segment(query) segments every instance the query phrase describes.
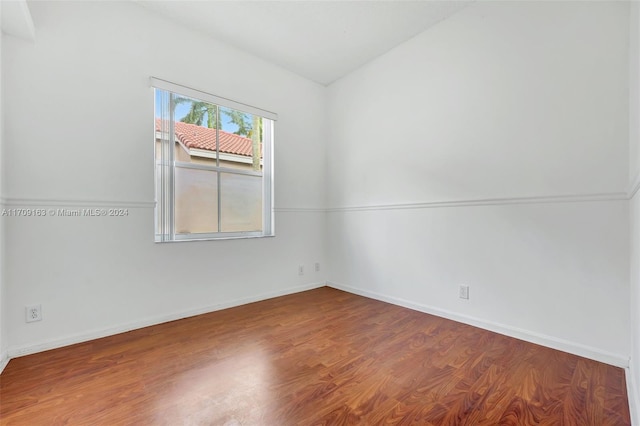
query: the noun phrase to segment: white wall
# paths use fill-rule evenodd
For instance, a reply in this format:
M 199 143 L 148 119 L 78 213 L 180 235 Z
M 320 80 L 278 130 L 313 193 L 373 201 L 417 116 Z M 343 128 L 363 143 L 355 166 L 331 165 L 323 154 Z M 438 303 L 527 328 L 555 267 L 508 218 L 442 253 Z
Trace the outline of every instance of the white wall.
M 5 310 L 4 306 L 6 302 L 4 272 L 5 272 L 4 261 L 4 217 L 0 216 L 0 373 L 6 364 L 7 360 L 6 322 L 4 315 Z M 4 161 L 3 148 L 3 137 L 4 131 L 2 106 L 3 102 L 2 83 L 2 54 L 3 34 L 0 29 L 0 209 L 4 207 L 2 203 L 3 191 L 3 165 Z M 0 1 L 0 23 L 2 20 L 2 4 Z
M 167 21 L 129 2 L 35 2 L 30 5 L 38 36 L 33 44 L 10 38 L 4 39 L 2 69 L 4 81 L 5 121 L 5 195 L 11 206 L 56 208 L 66 204 L 69 208 L 120 205 L 129 209 L 129 216 L 122 218 L 68 217 L 8 218 L 6 232 L 6 296 L 11 302 L 5 312 L 8 328 L 9 355 L 17 355 L 151 323 L 301 289 L 326 281 L 325 272 L 313 272 L 312 263 L 318 261 L 324 266 L 324 186 L 325 156 L 323 135 L 325 94 L 324 88 L 260 60 Z M 153 95 L 147 80 L 151 75 L 277 112 L 275 160 L 276 168 L 276 238 L 169 244 L 153 244 Z M 24 305 L 42 303 L 44 321 L 25 324 Z M 306 264 L 306 275 L 298 276 L 298 264 Z
M 625 197 L 628 178 L 628 4 L 595 2 L 482 2 L 469 7 L 330 86 L 328 111 L 330 125 L 328 174 L 330 279 L 340 286 L 620 365 L 626 364 L 629 352 L 629 315 L 628 204 Z M 471 300 L 458 299 L 458 284 L 470 284 Z
M 630 237 L 631 241 L 630 250 L 630 309 L 631 335 L 630 344 L 631 348 L 630 371 L 630 388 L 629 397 L 634 417 L 634 424 L 640 424 L 640 395 L 638 386 L 640 385 L 640 196 L 637 191 L 640 184 L 639 174 L 640 170 L 640 77 L 640 5 L 636 2 L 631 2 L 630 10 L 629 77 L 629 171 L 630 190 L 632 197 L 630 203 Z

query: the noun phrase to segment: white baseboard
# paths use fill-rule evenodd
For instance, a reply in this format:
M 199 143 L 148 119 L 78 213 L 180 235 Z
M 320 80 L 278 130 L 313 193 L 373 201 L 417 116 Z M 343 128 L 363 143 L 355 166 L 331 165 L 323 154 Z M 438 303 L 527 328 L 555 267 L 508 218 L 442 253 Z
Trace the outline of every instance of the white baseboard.
M 10 359 L 35 353 L 58 348 L 167 322 L 251 303 L 326 286 L 422 312 L 438 316 L 530 342 L 623 368 L 629 370 L 629 361 L 626 357 L 577 343 L 509 326 L 464 315 L 422 304 L 415 303 L 399 298 L 332 282 L 322 282 L 297 286 L 200 308 L 145 319 L 121 325 L 45 341 L 37 344 L 15 347 L 10 347 L 8 351 L 0 355 L 0 373 Z M 631 403 L 633 393 L 633 403 L 636 408 L 640 408 L 638 389 L 632 378 L 627 380 L 630 385 L 631 391 L 629 398 Z
M 633 359 L 629 367 L 625 369 L 625 376 L 627 387 L 627 393 L 631 418 L 631 424 L 634 426 L 640 426 L 640 395 L 638 391 L 638 385 L 635 380 L 633 372 L 634 368 L 635 368 Z
M 8 352 L 2 351 L 4 352 L 0 353 L 0 374 L 2 373 L 4 369 L 7 365 L 10 359 L 7 353 Z
M 167 322 L 221 310 L 286 295 L 309 290 L 325 286 L 324 282 L 291 287 L 280 290 L 249 297 L 237 299 L 214 305 L 145 319 L 113 327 L 95 330 L 85 333 L 77 334 L 55 339 L 48 340 L 34 345 L 30 345 L 14 347 L 9 347 L 7 361 L 10 359 L 58 348 L 88 341 L 138 329 Z
M 529 342 L 594 360 L 626 369 L 629 365 L 629 358 L 622 355 L 600 350 L 600 349 L 522 329 L 465 315 L 422 304 L 416 303 L 399 298 L 328 281 L 327 286 L 355 294 L 374 299 L 452 320 Z

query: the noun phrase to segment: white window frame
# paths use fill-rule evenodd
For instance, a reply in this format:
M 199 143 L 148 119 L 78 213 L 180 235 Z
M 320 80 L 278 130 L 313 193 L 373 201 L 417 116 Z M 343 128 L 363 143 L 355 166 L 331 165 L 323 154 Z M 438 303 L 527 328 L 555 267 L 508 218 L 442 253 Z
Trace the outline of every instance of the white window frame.
M 161 183 L 158 188 L 156 175 L 156 201 L 154 233 L 156 242 L 193 241 L 268 237 L 275 236 L 273 200 L 274 189 L 273 168 L 273 157 L 274 123 L 277 119 L 277 114 L 269 111 L 160 79 L 151 76 L 150 81 L 151 87 L 213 104 L 259 116 L 263 118 L 262 165 L 262 172 L 246 170 L 228 169 L 219 165 L 213 166 L 190 163 L 183 163 L 175 160 L 174 149 L 175 139 L 174 121 L 170 120 L 169 138 L 161 138 L 163 156 L 158 161 L 154 153 L 154 176 L 158 165 L 165 165 L 161 174 Z M 257 231 L 180 234 L 175 232 L 174 212 L 175 204 L 174 174 L 177 167 L 214 171 L 218 173 L 218 180 L 221 173 L 230 173 L 243 175 L 262 176 L 262 231 Z M 163 197 L 161 203 L 157 197 L 161 190 Z M 173 118 L 173 103 L 171 102 L 171 114 Z M 154 141 L 157 133 L 154 126 Z M 220 195 L 218 191 L 218 203 L 220 203 Z M 158 232 L 158 222 L 162 231 Z

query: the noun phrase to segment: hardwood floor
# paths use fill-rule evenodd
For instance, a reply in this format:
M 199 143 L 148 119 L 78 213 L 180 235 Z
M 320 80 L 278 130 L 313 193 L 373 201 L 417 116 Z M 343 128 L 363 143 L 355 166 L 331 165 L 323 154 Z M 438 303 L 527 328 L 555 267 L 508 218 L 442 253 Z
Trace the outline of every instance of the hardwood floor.
M 630 425 L 624 374 L 622 369 L 414 311 L 327 288 L 322 288 L 155 326 L 81 344 L 11 360 L 0 378 L 0 425 L 344 425 L 348 424 L 481 425 Z

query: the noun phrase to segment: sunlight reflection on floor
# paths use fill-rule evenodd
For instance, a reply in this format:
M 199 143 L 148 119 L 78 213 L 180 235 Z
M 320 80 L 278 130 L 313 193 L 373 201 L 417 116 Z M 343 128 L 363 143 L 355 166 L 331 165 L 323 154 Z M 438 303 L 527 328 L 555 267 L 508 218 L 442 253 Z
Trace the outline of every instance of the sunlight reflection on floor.
M 165 385 L 174 388 L 155 403 L 162 417 L 157 419 L 160 424 L 183 424 L 188 425 L 211 424 L 235 425 L 260 423 L 265 407 L 269 407 L 270 399 L 269 387 L 273 383 L 272 367 L 262 348 L 251 346 L 225 360 L 217 360 L 209 365 L 186 371 L 177 379 Z

